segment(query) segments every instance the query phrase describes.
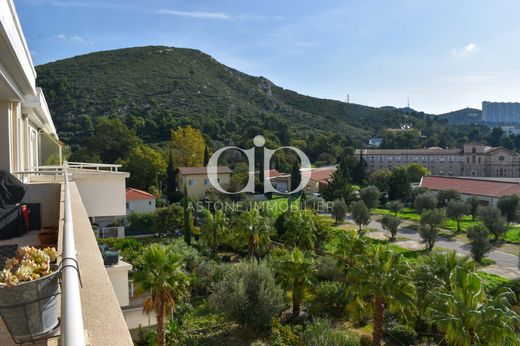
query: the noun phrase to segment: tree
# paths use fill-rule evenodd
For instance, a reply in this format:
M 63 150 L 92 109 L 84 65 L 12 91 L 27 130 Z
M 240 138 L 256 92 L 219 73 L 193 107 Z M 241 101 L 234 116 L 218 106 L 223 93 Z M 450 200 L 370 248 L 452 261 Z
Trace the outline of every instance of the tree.
M 506 226 L 505 223 L 505 219 L 503 218 L 499 209 L 495 207 L 491 206 L 487 206 L 485 207 L 480 207 L 478 211 L 478 218 L 484 225 L 494 236 L 496 241 L 505 231 Z
M 365 177 L 365 170 L 367 166 L 367 164 L 364 158 L 363 157 L 363 149 L 360 149 L 359 160 L 356 161 L 352 170 L 352 179 L 353 181 L 358 183 L 362 183 Z
M 284 307 L 284 293 L 281 287 L 276 283 L 274 275 L 270 268 L 265 261 L 243 261 L 230 267 L 224 275 L 223 279 L 215 284 L 213 291 L 208 300 L 211 306 L 218 312 L 222 313 L 232 320 L 236 321 L 241 327 L 249 327 L 255 329 L 265 329 L 271 327 L 272 319 L 280 313 Z
M 363 201 L 353 201 L 349 206 L 353 221 L 359 226 L 359 231 L 362 231 L 362 225 L 368 225 L 371 219 L 369 210 Z
M 87 148 L 89 152 L 96 153 L 101 159 L 103 163 L 114 163 L 122 160 L 126 160 L 135 146 L 139 144 L 139 140 L 131 130 L 118 118 L 100 118 L 100 119 L 94 130 L 94 135 L 87 144 Z
M 252 208 L 251 210 L 241 213 L 237 222 L 238 240 L 241 243 L 246 243 L 247 245 L 248 257 L 252 258 L 257 251 L 261 248 L 259 247 L 270 242 L 270 236 L 273 232 L 273 228 L 268 217 L 263 217 L 257 208 Z
M 368 245 L 364 236 L 354 230 L 348 230 L 337 234 L 338 242 L 334 254 L 338 259 L 338 264 L 343 270 L 346 274 L 354 266 L 362 260 Z
M 176 192 L 176 177 L 172 151 L 170 149 L 169 158 L 167 169 L 167 174 L 166 191 L 168 196 L 172 201 L 174 198 L 174 196 Z
M 184 194 L 182 202 L 183 212 L 183 233 L 185 242 L 189 245 L 191 245 L 192 222 L 192 217 L 189 198 L 187 191 L 187 187 L 185 184 L 184 189 Z
M 204 148 L 203 165 L 206 166 L 207 166 L 210 158 L 210 155 L 208 146 L 205 146 Z
M 461 232 L 460 222 L 463 217 L 468 214 L 469 210 L 467 204 L 459 200 L 452 200 L 454 199 L 450 200 L 446 206 L 446 213 L 448 218 L 454 219 L 457 223 L 457 232 Z
M 139 266 L 143 269 L 135 273 L 134 277 L 134 281 L 139 291 L 144 292 L 149 292 L 150 296 L 145 300 L 143 309 L 145 313 L 155 312 L 157 321 L 156 329 L 157 339 L 157 344 L 161 346 L 165 345 L 164 318 L 170 306 L 175 313 L 178 301 L 189 296 L 189 278 L 183 269 L 182 257 L 166 246 L 158 244 L 151 244 L 146 248 L 141 256 L 138 260 Z
M 438 330 L 445 334 L 444 338 L 449 345 L 465 346 L 480 345 L 518 345 L 519 341 L 515 331 L 519 325 L 519 316 L 511 308 L 511 303 L 514 299 L 514 295 L 510 289 L 503 289 L 493 298 L 488 297 L 481 279 L 476 272 L 468 272 L 458 271 L 450 279 L 449 286 L 438 289 L 431 292 L 432 303 L 426 312 L 427 319 L 436 326 Z
M 429 210 L 423 212 L 421 216 L 419 232 L 423 240 L 426 244 L 426 247 L 428 251 L 432 250 L 436 241 L 437 236 L 438 232 L 438 228 L 443 224 L 445 216 L 444 210 L 440 209 L 435 209 Z
M 333 205 L 332 209 L 336 224 L 342 223 L 347 214 L 348 209 L 347 205 L 343 199 L 337 199 L 333 201 Z
M 402 220 L 397 217 L 388 215 L 384 215 L 381 221 L 381 223 L 384 229 L 390 232 L 391 236 L 390 240 L 393 241 L 395 240 L 395 237 L 397 233 L 399 225 L 400 225 L 401 221 Z
M 448 189 L 444 190 L 440 190 L 437 196 L 438 206 L 439 208 L 446 207 L 447 204 L 452 200 L 457 200 L 457 201 L 461 199 L 460 193 L 453 189 Z
M 324 199 L 328 201 L 332 201 L 336 199 L 342 199 L 346 201 L 350 200 L 352 192 L 352 187 L 350 181 L 350 174 L 347 166 L 346 165 L 346 159 L 342 158 L 338 167 L 332 176 L 331 180 L 325 187 L 322 192 Z
M 412 182 L 420 182 L 422 177 L 430 174 L 430 172 L 427 168 L 422 165 L 418 163 L 412 163 L 406 166 L 406 168 L 408 179 Z
M 123 166 L 125 171 L 129 172 L 130 176 L 128 180 L 128 186 L 144 190 L 149 190 L 153 186 L 160 188 L 158 180 L 164 177 L 166 169 L 166 163 L 161 153 L 153 148 L 143 145 L 133 148 Z
M 389 179 L 389 196 L 390 200 L 395 200 L 397 199 L 402 200 L 406 200 L 410 196 L 411 192 L 411 186 L 406 169 L 403 167 L 399 166 L 394 168 Z
M 383 323 L 386 308 L 392 312 L 406 316 L 409 311 L 413 310 L 415 303 L 415 287 L 411 278 L 412 269 L 402 256 L 391 251 L 387 246 L 380 245 L 369 248 L 362 261 L 357 265 L 351 268 L 347 276 L 347 279 L 355 297 L 354 303 L 350 304 L 350 308 L 356 310 L 361 310 L 361 312 L 367 314 L 371 313 L 374 321 L 373 340 L 373 345 L 377 346 L 381 344 L 383 332 Z
M 190 126 L 180 127 L 171 132 L 170 146 L 174 156 L 174 162 L 177 167 L 190 167 L 195 166 L 199 167 L 203 165 L 204 161 L 204 155 L 205 143 L 201 131 Z
M 471 253 L 474 260 L 480 263 L 484 257 L 491 249 L 491 245 L 489 239 L 489 232 L 485 226 L 480 224 L 471 226 L 467 230 L 467 236 L 470 241 L 471 249 Z
M 301 173 L 300 168 L 298 162 L 294 162 L 291 169 L 291 190 L 292 190 L 296 189 L 299 185 L 301 181 Z
M 370 175 L 368 180 L 370 184 L 375 186 L 383 193 L 388 193 L 389 191 L 389 184 L 392 173 L 390 170 L 386 169 L 379 169 L 374 171 L 370 174 Z
M 292 304 L 293 308 L 292 313 L 292 318 L 294 319 L 299 317 L 301 308 L 301 304 L 304 296 L 305 287 L 311 283 L 310 279 L 313 272 L 314 261 L 310 255 L 301 251 L 298 247 L 294 247 L 291 251 L 285 250 L 283 255 L 276 261 L 277 273 L 284 286 L 292 291 Z
M 369 209 L 371 209 L 375 208 L 379 205 L 379 201 L 381 194 L 379 190 L 376 186 L 371 185 L 360 190 L 360 197 L 361 199 Z
M 424 192 L 424 193 L 417 195 L 414 202 L 414 208 L 416 212 L 420 214 L 421 213 L 426 210 L 430 210 L 434 209 L 437 205 L 437 200 L 433 194 L 434 193 L 428 192 Z
M 153 228 L 155 232 L 164 235 L 173 236 L 176 231 L 180 230 L 183 226 L 183 209 L 179 206 L 175 205 L 171 205 L 167 207 L 158 208 L 154 213 L 153 222 Z
M 218 210 L 213 214 L 207 211 L 202 229 L 203 231 L 202 235 L 206 242 L 215 254 L 221 240 L 228 235 L 229 229 L 229 220 L 226 216 L 222 210 Z
M 395 200 L 393 201 L 389 201 L 386 205 L 387 209 L 393 212 L 395 217 L 396 215 L 397 217 L 397 213 L 401 211 L 403 207 L 403 203 L 399 200 Z
M 516 221 L 518 217 L 517 215 L 520 205 L 520 197 L 517 195 L 509 195 L 507 196 L 503 196 L 499 198 L 497 205 L 501 212 L 502 216 L 506 219 L 507 223 L 507 227 L 509 230 L 510 223 Z
M 468 206 L 469 213 L 472 217 L 472 220 L 475 220 L 476 215 L 477 216 L 479 205 L 480 207 L 480 199 L 477 197 L 473 195 L 469 197 L 465 200 L 465 201 Z
M 284 243 L 288 246 L 293 246 L 305 250 L 310 250 L 314 248 L 316 240 L 317 228 L 312 213 L 307 211 L 297 209 L 290 212 L 286 217 L 284 224 L 285 233 L 283 236 Z

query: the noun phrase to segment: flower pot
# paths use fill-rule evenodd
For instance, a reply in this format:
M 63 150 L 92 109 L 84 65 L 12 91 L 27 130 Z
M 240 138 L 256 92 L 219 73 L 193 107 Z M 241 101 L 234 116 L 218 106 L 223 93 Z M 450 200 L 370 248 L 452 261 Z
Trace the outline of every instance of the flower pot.
M 58 285 L 58 280 L 59 270 L 52 273 L 39 279 L 22 283 L 12 287 L 4 287 L 0 288 L 0 314 L 3 319 L 6 326 L 11 335 L 16 342 L 29 342 L 47 335 L 51 333 L 58 325 L 57 303 Z
M 60 234 L 56 231 L 41 231 L 38 236 L 41 244 L 52 244 L 52 246 L 55 246 L 57 244 L 58 238 L 58 234 Z

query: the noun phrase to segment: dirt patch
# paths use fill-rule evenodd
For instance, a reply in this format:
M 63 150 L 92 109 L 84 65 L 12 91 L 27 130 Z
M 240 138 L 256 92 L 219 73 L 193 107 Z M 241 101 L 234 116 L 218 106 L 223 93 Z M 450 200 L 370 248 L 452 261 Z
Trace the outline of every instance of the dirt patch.
M 405 241 L 399 241 L 392 243 L 395 245 L 401 248 L 402 248 L 413 251 L 420 251 L 425 249 L 425 244 L 420 243 L 416 241 L 411 240 L 407 240 Z
M 383 241 L 385 241 L 389 238 L 385 232 L 379 231 L 371 231 L 366 234 L 366 236 L 372 239 Z
M 495 265 L 490 265 L 479 270 L 481 271 L 490 274 L 498 275 L 498 276 L 510 279 L 516 279 L 520 278 L 520 270 L 512 268 L 509 268 L 499 267 Z

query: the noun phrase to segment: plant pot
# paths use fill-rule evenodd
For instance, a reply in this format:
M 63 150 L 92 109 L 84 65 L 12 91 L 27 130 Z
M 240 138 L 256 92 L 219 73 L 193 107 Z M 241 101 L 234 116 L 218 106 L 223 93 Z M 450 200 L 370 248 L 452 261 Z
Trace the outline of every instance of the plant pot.
M 58 234 L 60 234 L 56 231 L 41 231 L 38 236 L 41 244 L 53 244 L 54 246 L 57 244 L 58 238 Z
M 12 287 L 6 287 L 0 288 L 0 314 L 3 319 L 6 326 L 11 335 L 16 342 L 28 342 L 45 336 L 55 330 L 59 323 L 57 311 L 58 278 L 59 271 L 54 272 L 37 280 L 21 283 Z

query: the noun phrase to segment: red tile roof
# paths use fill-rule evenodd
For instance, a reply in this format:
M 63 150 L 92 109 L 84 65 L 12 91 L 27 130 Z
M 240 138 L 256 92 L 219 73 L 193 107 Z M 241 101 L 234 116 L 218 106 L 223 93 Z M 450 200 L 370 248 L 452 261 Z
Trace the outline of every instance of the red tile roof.
M 178 167 L 178 171 L 183 175 L 192 175 L 207 174 L 207 167 Z M 229 167 L 225 166 L 218 166 L 217 169 L 217 173 L 232 173 L 232 172 Z
M 156 196 L 144 191 L 132 188 L 127 188 L 126 191 L 126 200 L 128 201 L 141 200 L 156 199 Z
M 310 171 L 302 172 L 302 174 L 310 177 L 310 179 L 318 182 L 327 183 L 331 179 L 333 174 L 336 170 L 335 166 L 330 168 L 324 169 L 313 169 Z
M 477 179 L 457 177 L 426 176 L 422 178 L 420 186 L 437 191 L 448 189 L 453 189 L 462 194 L 493 197 L 497 198 L 506 195 L 520 194 L 520 183 L 501 181 Z

